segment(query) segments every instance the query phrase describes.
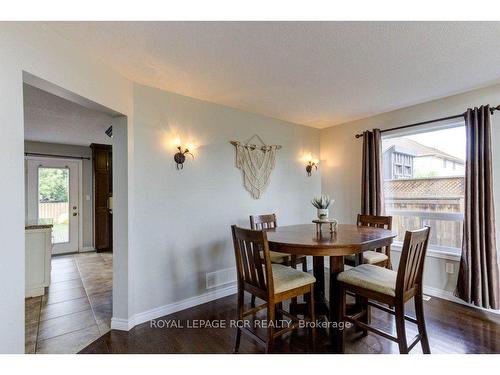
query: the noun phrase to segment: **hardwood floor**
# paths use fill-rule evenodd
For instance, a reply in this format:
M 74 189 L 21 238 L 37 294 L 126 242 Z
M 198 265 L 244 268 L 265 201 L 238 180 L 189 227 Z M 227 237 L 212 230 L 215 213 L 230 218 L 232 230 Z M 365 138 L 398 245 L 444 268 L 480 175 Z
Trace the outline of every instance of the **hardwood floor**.
M 128 332 L 112 330 L 82 350 L 81 353 L 231 353 L 234 342 L 235 328 L 188 328 L 188 322 L 195 320 L 220 320 L 228 322 L 236 317 L 236 296 L 233 295 L 160 318 L 156 321 L 158 326 L 161 320 L 172 320 L 184 328 L 153 328 L 149 322 L 137 326 Z M 425 312 L 431 349 L 431 353 L 500 353 L 500 316 L 480 311 L 472 308 L 433 297 L 430 301 L 425 302 Z M 364 338 L 352 328 L 347 329 L 346 353 L 364 353 L 368 354 L 387 353 L 399 353 L 397 344 L 372 334 Z M 285 335 L 276 345 L 276 353 L 307 353 L 309 350 L 306 329 L 300 329 L 297 333 Z M 395 334 L 395 325 L 392 317 L 384 312 L 373 310 L 372 321 L 375 325 Z M 263 353 L 263 348 L 243 335 L 239 353 Z M 315 352 L 328 353 L 331 349 L 325 330 L 318 330 Z M 413 324 L 407 322 L 407 334 L 410 341 L 417 332 Z M 408 314 L 414 316 L 413 305 L 408 303 Z M 418 344 L 411 353 L 422 353 Z M 250 303 L 249 296 L 245 302 Z

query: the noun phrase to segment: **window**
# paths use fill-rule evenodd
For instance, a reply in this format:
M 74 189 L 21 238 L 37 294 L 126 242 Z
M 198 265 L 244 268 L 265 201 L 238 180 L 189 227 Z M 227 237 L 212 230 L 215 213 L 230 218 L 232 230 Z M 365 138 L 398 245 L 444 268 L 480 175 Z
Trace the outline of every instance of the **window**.
M 52 232 L 54 244 L 69 242 L 69 168 L 53 168 L 40 166 L 38 169 L 38 192 L 39 196 L 38 203 L 38 216 L 42 219 L 52 219 L 54 224 Z
M 465 128 L 463 123 L 442 129 L 430 131 L 418 130 L 414 133 L 397 136 L 392 135 L 384 137 L 382 142 L 383 154 L 385 209 L 387 214 L 393 216 L 393 230 L 397 231 L 398 235 L 394 242 L 403 243 L 405 231 L 420 228 L 427 224 L 431 227 L 430 250 L 460 254 L 461 250 L 463 224 L 464 202 L 465 140 Z M 411 161 L 411 165 L 405 166 L 403 175 L 402 165 L 390 164 L 401 159 L 401 155 Z M 453 159 L 453 168 L 446 162 Z M 391 175 L 391 171 L 397 172 Z M 398 158 L 393 157 L 398 154 Z

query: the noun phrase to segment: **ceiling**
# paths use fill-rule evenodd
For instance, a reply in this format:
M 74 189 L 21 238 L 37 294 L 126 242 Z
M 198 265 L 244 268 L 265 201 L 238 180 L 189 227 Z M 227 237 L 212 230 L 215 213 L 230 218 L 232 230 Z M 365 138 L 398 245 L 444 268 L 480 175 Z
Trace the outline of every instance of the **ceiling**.
M 500 82 L 500 27 L 499 22 L 58 22 L 46 24 L 65 38 L 121 73 L 132 81 L 142 84 L 300 124 L 321 128 L 432 100 Z
M 112 117 L 105 113 L 85 107 L 27 84 L 23 84 L 24 108 L 24 124 L 25 140 L 32 141 L 56 143 L 88 146 L 92 143 L 98 143 L 111 144 L 110 138 L 105 134 L 105 130 L 111 125 Z

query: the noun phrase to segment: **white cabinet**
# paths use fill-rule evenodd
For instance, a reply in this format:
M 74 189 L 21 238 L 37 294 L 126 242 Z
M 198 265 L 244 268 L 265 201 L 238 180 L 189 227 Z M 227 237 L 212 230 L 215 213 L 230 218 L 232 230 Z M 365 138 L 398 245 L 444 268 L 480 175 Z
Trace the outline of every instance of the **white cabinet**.
M 49 287 L 50 281 L 51 266 L 52 244 L 52 228 L 45 226 L 36 227 L 27 227 L 25 231 L 25 298 L 44 295 L 45 287 Z

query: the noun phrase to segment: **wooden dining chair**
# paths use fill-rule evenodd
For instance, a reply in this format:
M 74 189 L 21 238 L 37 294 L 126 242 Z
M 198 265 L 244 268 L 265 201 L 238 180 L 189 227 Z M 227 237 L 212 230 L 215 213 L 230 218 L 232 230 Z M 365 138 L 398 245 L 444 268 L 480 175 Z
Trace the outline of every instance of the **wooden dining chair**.
M 430 226 L 418 230 L 406 232 L 400 260 L 397 272 L 370 264 L 363 264 L 346 271 L 340 273 L 337 278 L 339 283 L 342 309 L 342 320 L 350 322 L 364 330 L 375 333 L 398 343 L 400 353 L 406 354 L 420 341 L 424 354 L 430 354 L 430 348 L 425 324 L 423 304 L 423 277 L 424 265 L 430 230 Z M 345 295 L 348 291 L 367 299 L 367 310 L 371 307 L 376 307 L 395 316 L 396 324 L 396 336 L 373 327 L 358 318 L 365 313 L 363 312 L 350 316 L 346 316 Z M 407 342 L 405 326 L 405 319 L 417 325 L 418 333 L 411 343 Z M 405 303 L 414 297 L 416 319 L 405 315 L 404 308 Z M 394 306 L 394 310 L 381 305 L 380 303 Z
M 271 262 L 275 264 L 281 264 L 297 268 L 297 264 L 300 263 L 302 264 L 302 269 L 304 272 L 308 272 L 307 265 L 307 257 L 302 255 L 292 255 L 278 252 L 270 251 Z M 277 216 L 273 213 L 274 214 L 254 215 L 250 215 L 250 225 L 251 229 L 256 230 L 262 230 L 276 228 L 277 226 Z M 252 295 L 251 304 L 252 307 L 255 307 L 255 295 Z
M 232 231 L 236 261 L 238 289 L 237 293 L 238 303 L 237 308 L 238 318 L 241 323 L 245 317 L 252 315 L 263 309 L 267 308 L 267 336 L 265 340 L 256 335 L 251 329 L 244 326 L 237 328 L 234 352 L 238 353 L 242 331 L 264 345 L 267 353 L 272 352 L 274 340 L 285 333 L 299 327 L 299 319 L 285 311 L 281 308 L 282 302 L 301 295 L 308 295 L 310 302 L 308 312 L 310 321 L 315 321 L 314 302 L 313 290 L 315 279 L 313 275 L 279 264 L 272 264 L 266 232 L 240 228 L 233 224 Z M 244 306 L 244 291 L 261 298 L 266 303 L 245 311 Z M 276 317 L 278 313 L 290 319 L 292 323 L 285 328 L 276 330 Z M 314 343 L 314 329 L 311 328 L 309 332 Z M 277 312 L 277 305 L 280 309 Z
M 372 264 L 390 269 L 392 269 L 391 256 L 391 245 L 372 250 L 363 251 L 361 264 Z M 391 230 L 392 228 L 392 216 L 384 216 L 364 215 L 358 214 L 357 219 L 357 225 Z M 350 255 L 345 257 L 345 263 L 351 266 L 357 265 L 356 258 L 357 255 Z

